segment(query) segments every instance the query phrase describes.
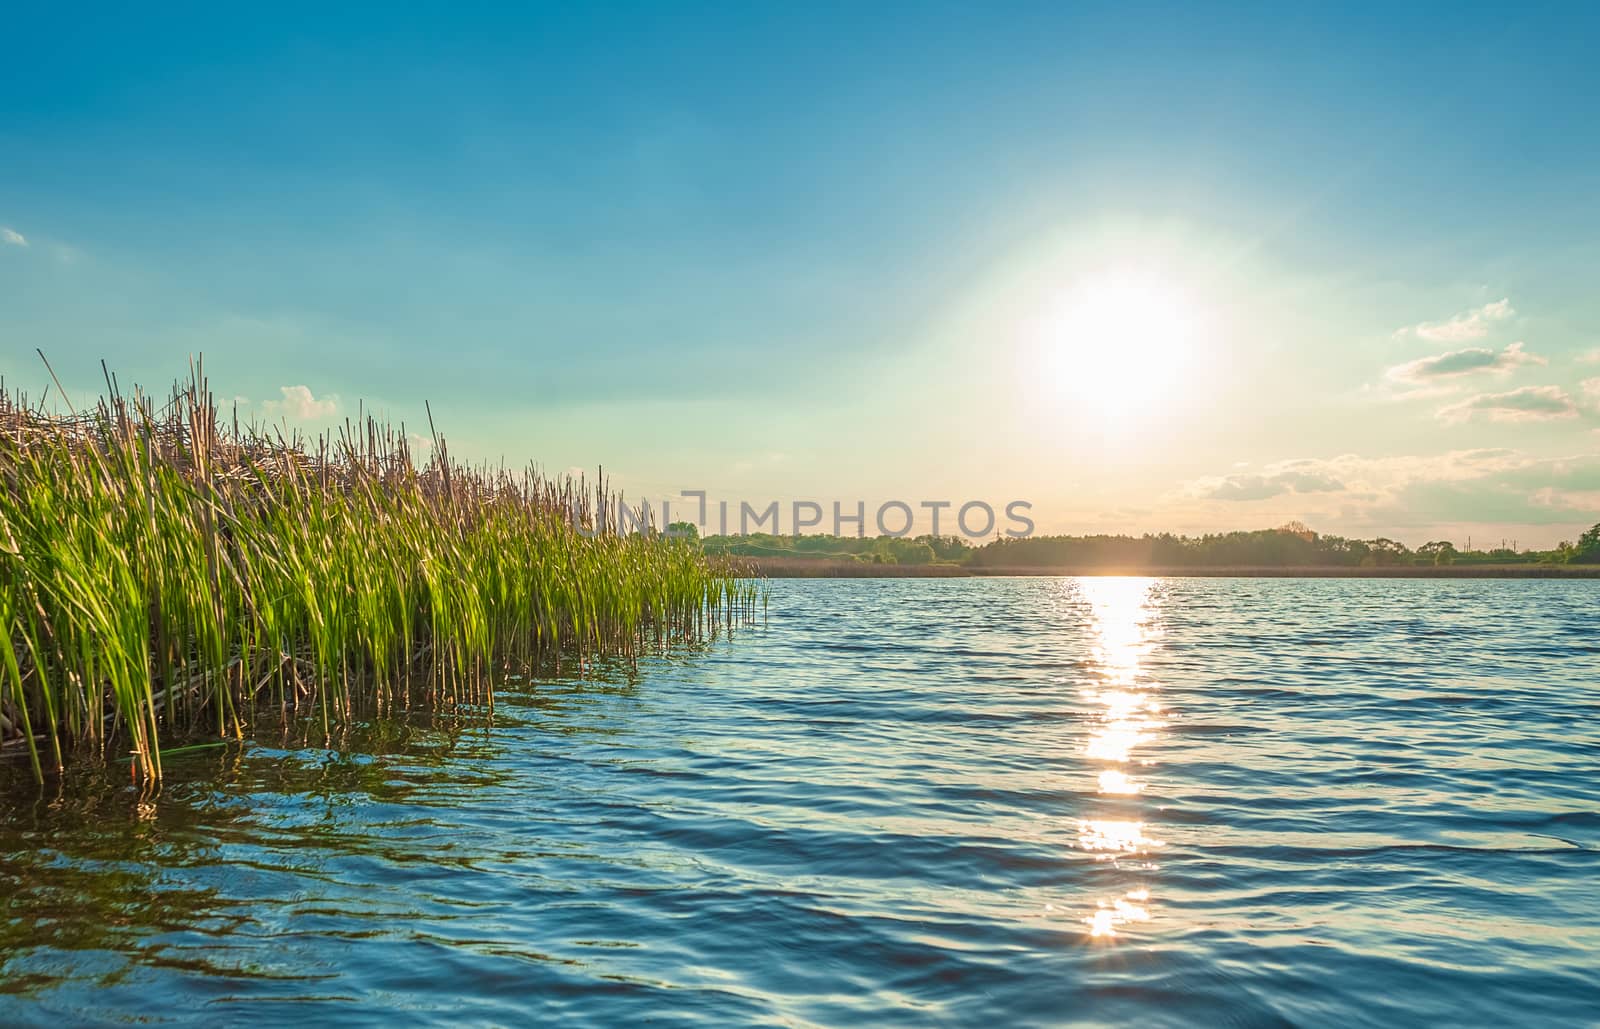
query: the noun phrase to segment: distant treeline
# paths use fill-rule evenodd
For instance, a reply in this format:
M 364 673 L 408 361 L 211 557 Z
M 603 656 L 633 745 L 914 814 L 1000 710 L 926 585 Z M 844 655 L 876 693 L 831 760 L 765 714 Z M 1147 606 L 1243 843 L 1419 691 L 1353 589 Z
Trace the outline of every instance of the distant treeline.
M 961 537 L 924 535 L 916 537 L 843 537 L 824 534 L 786 536 L 758 533 L 754 534 L 706 537 L 702 542 L 707 554 L 759 558 L 794 558 L 854 561 L 878 564 L 923 565 L 944 563 L 959 564 L 967 562 L 976 551 Z M 674 524 L 674 529 L 692 531 L 692 524 Z
M 702 542 L 708 553 L 761 558 L 788 558 L 904 565 L 954 564 L 975 568 L 1066 568 L 1099 569 L 1259 567 L 1379 567 L 1491 564 L 1600 564 L 1600 524 L 1552 550 L 1459 549 L 1450 541 L 1431 541 L 1413 549 L 1395 540 L 1382 537 L 1364 540 L 1317 534 L 1297 522 L 1273 529 L 1187 536 L 1170 534 L 1066 536 L 1041 536 L 1022 539 L 1004 538 L 975 547 L 960 537 L 940 536 L 896 537 L 779 536 L 759 534 L 706 537 Z

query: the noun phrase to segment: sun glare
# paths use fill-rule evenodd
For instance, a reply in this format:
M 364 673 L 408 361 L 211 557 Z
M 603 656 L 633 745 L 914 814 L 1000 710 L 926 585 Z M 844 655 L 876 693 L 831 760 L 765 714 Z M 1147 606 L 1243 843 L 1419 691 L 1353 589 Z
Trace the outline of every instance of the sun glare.
M 1088 416 L 1108 428 L 1148 419 L 1171 402 L 1173 390 L 1204 340 L 1203 312 L 1183 288 L 1156 276 L 1118 270 L 1084 278 L 1066 288 L 1048 308 L 1039 324 L 1038 354 L 1045 371 L 1039 385 L 1053 393 L 1055 403 Z

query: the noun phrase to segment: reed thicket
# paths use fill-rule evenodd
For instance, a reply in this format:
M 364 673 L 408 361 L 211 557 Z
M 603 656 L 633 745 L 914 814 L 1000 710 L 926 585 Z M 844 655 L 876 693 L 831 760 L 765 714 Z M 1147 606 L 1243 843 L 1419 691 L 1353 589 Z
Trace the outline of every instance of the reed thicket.
M 621 654 L 701 636 L 754 610 L 756 586 L 688 543 L 652 534 L 594 534 L 601 512 L 620 501 L 600 483 L 462 465 L 436 434 L 420 466 L 404 431 L 369 418 L 312 441 L 222 419 L 201 371 L 160 404 L 138 391 L 125 399 L 108 375 L 107 394 L 92 411 L 58 414 L 0 388 L 0 735 L 8 748 L 25 748 L 36 775 L 61 767 L 66 747 L 127 747 L 137 777 L 160 777 L 160 743 L 204 732 L 237 737 L 261 708 L 337 721 L 396 706 L 492 703 L 492 682 L 502 668 Z

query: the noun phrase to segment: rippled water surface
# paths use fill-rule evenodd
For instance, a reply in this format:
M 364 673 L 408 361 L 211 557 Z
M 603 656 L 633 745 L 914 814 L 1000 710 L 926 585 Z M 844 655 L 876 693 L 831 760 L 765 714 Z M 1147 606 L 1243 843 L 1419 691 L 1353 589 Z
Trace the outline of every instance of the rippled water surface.
M 0 1023 L 53 1025 L 122 1021 L 415 1023 L 770 1024 L 1579 1024 L 1600 1022 L 1600 584 L 1583 581 L 1100 579 L 782 581 L 774 585 L 770 621 L 706 648 L 578 678 L 503 685 L 492 723 L 393 719 L 331 747 L 272 739 L 172 756 L 158 798 L 82 774 L 43 789 L 0 768 Z

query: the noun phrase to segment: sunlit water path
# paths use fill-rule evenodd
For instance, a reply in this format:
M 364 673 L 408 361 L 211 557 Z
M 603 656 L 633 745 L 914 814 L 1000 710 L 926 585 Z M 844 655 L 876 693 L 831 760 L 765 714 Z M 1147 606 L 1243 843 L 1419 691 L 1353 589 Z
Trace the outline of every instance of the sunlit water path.
M 0 1025 L 176 1020 L 369 1023 L 784 1024 L 1587 1024 L 1600 1018 L 1600 583 L 1531 581 L 1022 579 L 777 582 L 768 624 L 709 647 L 580 680 L 506 685 L 491 725 L 389 720 L 330 749 L 271 740 L 174 756 L 158 798 L 83 775 L 39 791 L 6 769 L 0 812 Z

